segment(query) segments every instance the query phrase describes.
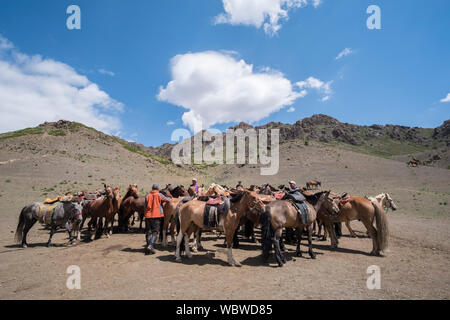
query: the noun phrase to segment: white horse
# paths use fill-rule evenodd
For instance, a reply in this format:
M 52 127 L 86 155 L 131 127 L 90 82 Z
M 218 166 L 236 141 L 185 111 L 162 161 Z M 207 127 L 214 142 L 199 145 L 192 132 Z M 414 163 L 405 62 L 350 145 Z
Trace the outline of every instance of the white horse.
M 387 193 L 382 193 L 374 197 L 367 197 L 370 201 L 375 202 L 379 204 L 385 209 L 386 213 L 388 212 L 388 209 L 392 209 L 393 211 L 397 210 L 397 206 L 390 195 Z M 350 224 L 349 220 L 345 223 L 351 237 L 357 237 L 356 233 L 353 230 L 350 225 Z M 374 221 L 374 217 L 372 217 L 372 225 Z

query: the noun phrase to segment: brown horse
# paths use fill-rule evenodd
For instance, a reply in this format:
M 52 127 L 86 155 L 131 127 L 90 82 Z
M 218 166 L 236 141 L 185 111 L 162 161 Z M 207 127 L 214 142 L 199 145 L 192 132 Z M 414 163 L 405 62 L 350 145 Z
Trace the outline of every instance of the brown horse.
M 318 189 L 320 185 L 321 188 L 321 182 L 319 181 L 311 180 L 306 183 L 306 188 L 307 190 Z
M 288 200 L 284 200 L 274 201 L 266 205 L 266 209 L 261 217 L 262 225 L 262 235 L 263 259 L 266 261 L 269 257 L 272 244 L 275 249 L 275 255 L 277 263 L 281 267 L 286 261 L 281 251 L 280 244 L 283 228 L 296 228 L 298 235 L 296 255 L 301 256 L 302 254 L 300 249 L 301 233 L 305 227 L 308 232 L 309 255 L 314 260 L 316 256 L 312 249 L 312 223 L 316 220 L 317 212 L 324 206 L 328 211 L 336 214 L 339 210 L 338 206 L 329 195 L 329 191 L 316 194 L 317 201 L 314 205 L 306 201 L 308 209 L 307 221 L 303 221 L 293 203 Z
M 348 222 L 354 220 L 359 220 L 363 223 L 372 239 L 373 244 L 373 248 L 370 254 L 373 255 L 382 255 L 388 247 L 389 234 L 388 223 L 386 213 L 379 203 L 360 197 L 349 197 L 339 202 L 339 207 L 340 209 L 338 215 L 330 217 L 333 222 Z M 338 244 L 338 240 L 335 232 L 333 228 L 327 228 L 330 234 L 332 248 L 337 248 Z M 373 220 L 375 218 L 376 229 L 373 225 Z
M 132 217 L 136 211 L 140 217 L 144 215 L 145 211 L 145 197 L 139 197 L 137 187 L 131 184 L 128 189 L 127 193 L 122 200 L 119 210 L 119 226 L 123 232 L 127 232 L 130 217 Z M 140 224 L 140 229 L 142 229 L 142 218 Z
M 217 230 L 225 233 L 226 240 L 228 251 L 228 262 L 231 266 L 238 265 L 235 261 L 232 254 L 232 246 L 233 238 L 236 229 L 242 216 L 248 212 L 263 211 L 264 205 L 260 199 L 256 196 L 254 192 L 244 191 L 241 195 L 232 199 L 233 203 L 227 198 L 225 198 L 225 213 L 219 216 L 219 222 L 217 228 L 208 228 L 204 226 L 203 221 L 206 202 L 195 200 L 190 201 L 183 204 L 179 207 L 178 214 L 180 229 L 177 238 L 176 260 L 181 262 L 180 249 L 181 243 L 184 237 L 185 243 L 185 250 L 188 258 L 192 258 L 189 247 L 189 238 L 192 232 L 196 232 L 197 238 L 197 247 L 201 247 L 198 230 Z
M 169 202 L 163 203 L 164 221 L 162 228 L 162 245 L 165 247 L 167 244 L 167 232 L 169 228 L 172 240 L 172 243 L 175 247 L 176 243 L 175 237 L 176 217 L 176 212 L 177 208 L 181 203 L 183 197 L 175 198 L 175 197 Z M 164 189 L 160 191 L 166 196 L 170 196 Z
M 113 202 L 113 210 L 108 212 L 105 218 L 104 233 L 108 235 L 112 235 L 113 232 L 114 220 L 116 213 L 118 213 L 120 206 L 121 202 L 120 193 L 120 189 L 116 187 L 116 188 L 113 189 L 113 197 L 114 195 Z M 111 225 L 109 231 L 108 228 L 109 224 Z
M 105 196 L 97 200 L 87 203 L 83 208 L 83 219 L 79 228 L 78 240 L 80 240 L 82 228 L 86 219 L 90 217 L 91 219 L 88 225 L 88 232 L 92 235 L 90 235 L 91 240 L 93 240 L 98 230 L 102 218 L 110 217 L 114 212 L 114 196 L 113 189 L 109 186 L 104 185 Z M 91 234 L 91 230 L 92 222 L 98 220 L 95 226 L 95 233 Z M 109 238 L 109 233 L 107 235 Z

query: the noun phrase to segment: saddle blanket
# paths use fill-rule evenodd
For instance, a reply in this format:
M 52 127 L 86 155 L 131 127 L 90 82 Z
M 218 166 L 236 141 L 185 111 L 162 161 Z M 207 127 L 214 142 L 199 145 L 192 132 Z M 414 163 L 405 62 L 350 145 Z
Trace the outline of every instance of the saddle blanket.
M 40 205 L 39 210 L 39 216 L 38 214 L 39 222 L 42 224 L 50 225 L 52 222 L 53 214 L 55 209 L 58 205 L 60 203 L 56 203 L 54 204 L 49 206 L 44 204 Z
M 289 201 L 296 207 L 297 211 L 300 216 L 301 223 L 305 225 L 309 225 L 310 224 L 309 217 L 309 210 L 307 204 L 304 202 L 295 202 L 291 200 Z
M 218 203 L 216 204 L 208 204 L 208 201 L 205 205 L 203 221 L 203 223 L 205 227 L 214 228 L 218 227 L 219 220 L 220 216 L 228 211 L 229 207 L 229 199 L 228 202 L 226 197 L 222 197 L 217 199 L 221 202 L 215 201 L 211 203 Z

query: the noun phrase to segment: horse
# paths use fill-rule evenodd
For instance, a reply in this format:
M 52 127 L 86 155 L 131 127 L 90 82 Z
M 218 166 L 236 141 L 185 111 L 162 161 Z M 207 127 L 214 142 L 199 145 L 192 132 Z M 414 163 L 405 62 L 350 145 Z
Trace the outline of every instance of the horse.
M 118 188 L 114 188 L 113 191 L 113 210 L 108 211 L 108 212 L 105 217 L 105 221 L 104 230 L 105 234 L 112 235 L 115 215 L 119 210 L 121 202 L 120 193 L 120 189 Z M 110 223 L 111 227 L 108 231 L 108 226 Z
M 51 227 L 49 239 L 46 246 L 50 247 L 53 234 L 55 233 L 58 227 L 64 227 L 67 231 L 69 235 L 69 243 L 74 245 L 75 241 L 72 235 L 72 223 L 77 226 L 78 226 L 82 218 L 82 209 L 81 199 L 76 199 L 76 201 L 66 201 L 57 203 L 51 211 L 45 210 L 46 205 L 37 202 L 24 207 L 21 211 L 15 234 L 15 238 L 17 242 L 21 242 L 22 247 L 25 248 L 28 246 L 26 238 L 29 231 L 38 220 L 42 223 L 48 222 L 46 223 Z
M 280 244 L 283 228 L 296 228 L 298 235 L 296 252 L 297 256 L 302 256 L 300 248 L 301 232 L 305 227 L 308 232 L 309 255 L 313 259 L 317 258 L 312 249 L 312 230 L 311 225 L 316 219 L 317 213 L 323 205 L 328 211 L 336 214 L 339 210 L 336 204 L 330 196 L 330 191 L 324 191 L 316 194 L 317 202 L 313 205 L 307 200 L 305 202 L 308 208 L 307 221 L 303 221 L 298 213 L 297 209 L 291 201 L 285 200 L 273 201 L 266 205 L 266 209 L 261 216 L 262 226 L 261 234 L 262 234 L 263 261 L 267 261 L 270 255 L 270 250 L 274 245 L 276 261 L 281 268 L 286 261 L 281 251 Z
M 128 224 L 129 218 L 136 212 L 138 212 L 140 219 L 140 225 L 139 230 L 142 230 L 143 217 L 145 213 L 145 197 L 140 197 L 136 192 L 132 196 L 128 196 L 125 200 L 123 200 L 119 209 L 119 223 L 122 227 L 122 230 L 126 231 Z
M 345 222 L 355 220 L 359 220 L 363 223 L 372 239 L 373 245 L 372 251 L 369 253 L 372 255 L 383 256 L 388 247 L 389 233 L 388 223 L 386 213 L 382 207 L 378 202 L 371 201 L 365 198 L 359 197 L 348 197 L 339 201 L 339 213 L 330 217 L 333 222 Z M 330 234 L 332 248 L 337 248 L 338 244 L 338 240 L 335 232 L 332 227 L 327 229 Z M 373 225 L 373 219 L 375 219 L 376 229 Z
M 91 233 L 92 222 L 97 221 L 94 228 L 95 232 L 89 237 L 93 240 L 98 231 L 102 218 L 105 218 L 106 221 L 111 218 L 115 212 L 114 206 L 114 201 L 115 197 L 113 191 L 113 189 L 109 186 L 104 185 L 105 196 L 94 201 L 90 202 L 84 206 L 82 211 L 83 217 L 78 235 L 78 240 L 80 240 L 81 235 L 81 231 L 83 227 L 85 221 L 88 217 L 92 218 L 88 224 L 88 232 Z M 106 232 L 107 228 L 105 228 L 105 233 L 109 239 L 110 234 Z
M 321 182 L 319 181 L 311 180 L 306 183 L 306 189 L 308 190 L 312 190 L 314 186 L 314 189 L 318 189 L 320 185 L 321 188 Z
M 388 193 L 382 193 L 374 197 L 367 197 L 370 201 L 379 203 L 384 209 L 386 213 L 387 213 L 389 209 L 392 209 L 393 211 L 397 210 L 397 206 L 391 197 Z M 350 225 L 350 221 L 346 221 L 345 224 L 349 232 L 351 237 L 357 237 L 356 233 L 354 231 L 351 227 Z M 372 224 L 374 223 L 374 219 L 375 217 L 373 215 L 372 220 Z
M 177 238 L 176 261 L 181 262 L 180 249 L 181 243 L 184 237 L 185 243 L 185 251 L 188 258 L 192 258 L 189 247 L 189 238 L 192 231 L 196 232 L 197 240 L 197 246 L 201 247 L 198 230 L 217 230 L 225 233 L 228 251 L 228 264 L 232 266 L 239 265 L 234 259 L 232 253 L 232 245 L 233 237 L 240 221 L 241 217 L 247 212 L 261 211 L 264 209 L 264 205 L 254 192 L 244 191 L 241 195 L 232 199 L 224 197 L 224 214 L 220 215 L 218 219 L 218 226 L 213 228 L 205 227 L 203 221 L 206 202 L 196 200 L 192 200 L 181 205 L 178 210 L 178 216 L 180 228 Z
M 189 196 L 188 190 L 187 192 L 185 188 L 183 185 L 176 186 L 175 188 L 171 188 L 171 184 L 166 185 L 166 188 L 162 189 L 161 192 L 166 189 L 169 193 L 168 196 L 175 198 L 187 196 Z

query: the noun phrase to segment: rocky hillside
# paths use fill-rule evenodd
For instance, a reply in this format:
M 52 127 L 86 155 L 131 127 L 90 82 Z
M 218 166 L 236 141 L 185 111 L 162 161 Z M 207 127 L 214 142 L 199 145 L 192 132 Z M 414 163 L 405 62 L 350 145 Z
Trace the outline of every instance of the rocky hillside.
M 403 161 L 413 156 L 430 164 L 446 168 L 450 163 L 449 151 L 450 145 L 450 120 L 445 121 L 442 125 L 434 129 L 393 125 L 379 125 L 363 126 L 341 122 L 336 119 L 326 115 L 319 114 L 299 121 L 291 125 L 278 122 L 271 122 L 264 125 L 255 127 L 243 122 L 231 128 L 246 130 L 250 128 L 259 129 L 280 129 L 280 143 L 287 143 L 291 141 L 303 141 L 306 145 L 313 141 L 327 145 L 334 145 L 354 151 Z M 136 148 L 155 155 L 170 157 L 173 145 L 165 144 L 156 148 L 149 148 L 135 143 Z

